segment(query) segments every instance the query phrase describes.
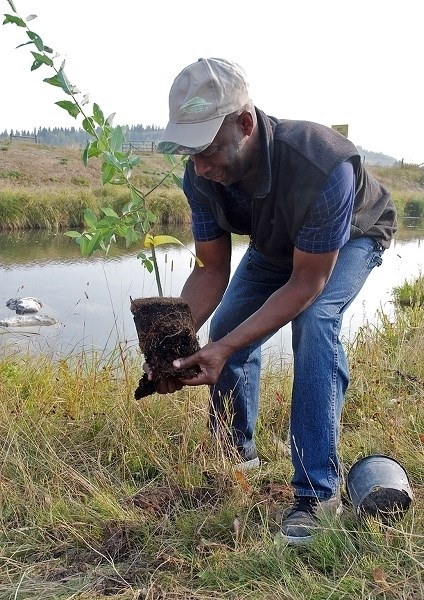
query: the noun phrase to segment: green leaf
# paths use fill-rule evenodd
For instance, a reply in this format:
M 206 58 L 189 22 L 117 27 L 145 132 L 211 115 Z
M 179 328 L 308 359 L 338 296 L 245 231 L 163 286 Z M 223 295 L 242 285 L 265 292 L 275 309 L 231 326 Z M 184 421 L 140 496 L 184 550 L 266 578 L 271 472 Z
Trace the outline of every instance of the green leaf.
M 110 236 L 113 232 L 117 232 L 117 226 L 119 225 L 120 219 L 118 216 L 114 217 L 115 216 L 104 216 L 97 224 L 96 229 L 102 230 L 103 234 L 108 233 Z
M 104 130 L 98 138 L 97 143 L 98 149 L 102 152 L 107 152 L 109 149 L 109 144 L 107 138 L 104 134 Z
M 83 127 L 86 132 L 95 137 L 96 137 L 96 132 L 94 123 L 92 118 L 91 117 L 87 117 L 83 119 L 82 125 Z
M 30 14 L 26 19 L 26 21 L 27 23 L 37 18 L 37 15 L 33 14 Z
M 140 164 L 141 158 L 140 156 L 135 156 L 135 155 L 133 156 L 129 156 L 128 158 L 128 162 L 132 168 Z
M 110 152 L 104 150 L 103 154 L 105 162 L 109 164 L 114 166 L 115 168 L 121 170 L 122 166 L 120 162 L 116 157 L 115 155 Z
M 126 245 L 127 249 L 128 248 L 134 243 L 140 241 L 141 237 L 141 235 L 132 228 L 129 228 L 127 233 L 125 237 Z
M 17 46 L 16 49 L 23 47 L 27 45 L 29 45 L 33 43 L 29 41 L 30 42 L 23 43 Z
M 97 222 L 97 218 L 93 211 L 91 209 L 87 208 L 84 212 L 83 219 L 84 217 L 84 221 L 88 227 L 95 228 Z
M 12 23 L 20 27 L 26 27 L 26 23 L 20 17 L 8 14 L 4 14 L 5 18 L 3 22 L 3 24 Z
M 55 102 L 55 104 L 64 109 L 73 117 L 75 118 L 79 115 L 81 111 L 80 109 L 74 102 L 65 100 L 61 101 Z
M 31 66 L 31 71 L 34 71 L 41 67 L 43 63 L 36 61 L 34 61 Z
M 179 176 L 174 173 L 172 173 L 172 178 L 175 184 L 181 189 L 183 189 L 183 178 Z
M 96 156 L 96 157 L 100 155 L 101 153 L 97 147 L 97 141 L 90 141 L 92 142 L 88 142 L 83 152 L 82 157 L 83 163 L 86 167 L 87 166 L 89 159 Z
M 27 33 L 28 36 L 33 43 L 40 52 L 44 50 L 44 45 L 42 40 L 40 36 L 36 33 L 32 31 L 28 30 Z
M 138 259 L 140 259 L 143 265 L 147 270 L 150 273 L 154 272 L 153 271 L 153 264 L 151 260 L 142 253 L 140 252 L 137 256 Z
M 118 214 L 111 208 L 109 207 L 104 207 L 100 209 L 106 216 L 111 217 L 119 218 Z
M 90 241 L 88 243 L 85 250 L 86 254 L 86 255 L 90 256 L 93 252 L 95 250 L 99 248 L 100 246 L 99 242 L 102 236 L 102 232 L 98 231 L 92 236 L 92 237 Z
M 81 235 L 82 234 L 76 231 L 68 231 L 63 234 L 64 235 L 71 238 L 79 238 Z
M 107 183 L 111 182 L 116 173 L 116 167 L 106 162 L 105 161 L 102 165 L 102 182 L 104 186 Z
M 146 214 L 146 218 L 149 219 L 150 222 L 155 223 L 157 220 L 157 216 L 153 213 L 151 211 L 147 211 Z
M 57 74 L 60 83 L 60 87 L 68 94 L 74 94 L 79 93 L 78 89 L 70 83 L 63 68 L 60 68 Z
M 58 75 L 55 75 L 54 77 L 48 78 L 43 79 L 43 81 L 49 84 L 57 87 L 61 87 L 62 85 Z
M 63 91 L 69 95 L 79 93 L 76 87 L 71 85 L 63 69 L 60 69 L 56 75 L 50 78 L 45 78 L 43 81 L 51 85 L 62 88 Z
M 111 116 L 110 114 L 106 120 L 106 124 L 110 126 L 113 126 L 113 122 L 116 113 L 112 113 Z
M 130 212 L 131 212 L 132 209 L 134 205 L 135 204 L 131 201 L 127 202 L 122 208 L 122 214 L 124 215 Z
M 164 157 L 166 162 L 167 162 L 172 166 L 170 167 L 175 167 L 177 163 L 177 161 L 175 157 L 175 155 L 169 154 L 165 154 Z
M 93 103 L 93 118 L 96 123 L 101 126 L 105 125 L 105 120 L 104 115 L 102 111 L 97 103 Z
M 122 146 L 122 144 L 124 140 L 124 131 L 122 127 L 118 126 L 113 129 L 110 141 L 111 150 L 114 152 L 119 150 Z
M 82 155 L 83 164 L 87 167 L 89 158 L 89 149 L 91 144 L 89 143 L 87 143 Z
M 144 204 L 145 200 L 144 196 L 141 191 L 138 190 L 132 186 L 130 188 L 130 193 L 131 199 L 138 207 L 140 204 Z
M 78 243 L 80 247 L 80 250 L 83 256 L 87 256 L 87 248 L 90 240 L 87 238 L 83 236 L 80 236 Z
M 48 65 L 49 66 L 53 66 L 53 62 L 52 59 L 42 54 L 32 51 L 30 52 L 33 56 L 36 62 L 37 62 Z

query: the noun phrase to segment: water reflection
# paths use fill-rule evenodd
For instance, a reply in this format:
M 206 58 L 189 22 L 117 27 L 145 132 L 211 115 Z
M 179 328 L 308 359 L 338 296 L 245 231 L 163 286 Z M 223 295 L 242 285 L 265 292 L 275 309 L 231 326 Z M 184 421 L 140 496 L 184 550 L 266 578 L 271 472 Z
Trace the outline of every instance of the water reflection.
M 154 277 L 147 273 L 136 258 L 136 249 L 129 251 L 122 245 L 113 246 L 109 257 L 98 255 L 88 258 L 82 258 L 74 241 L 62 235 L 40 231 L 0 234 L 0 319 L 12 315 L 6 307 L 7 299 L 18 296 L 35 296 L 44 302 L 43 311 L 59 320 L 59 324 L 50 327 L 30 328 L 0 328 L 0 346 L 19 349 L 43 349 L 58 356 L 67 355 L 77 350 L 96 351 L 107 355 L 114 350 L 119 342 L 130 348 L 137 349 L 137 338 L 129 307 L 129 298 L 157 295 Z M 352 305 L 345 317 L 343 335 L 350 338 L 365 321 L 375 322 L 377 312 L 381 307 L 386 313 L 391 311 L 391 295 L 393 287 L 423 272 L 424 254 L 422 244 L 424 237 L 424 225 L 417 227 L 409 220 L 409 227 L 402 227 L 394 244 L 385 254 L 382 266 L 374 270 L 359 296 Z M 176 246 L 158 250 L 159 263 L 165 295 L 178 295 L 185 280 L 191 271 L 193 259 L 186 249 Z M 290 356 L 290 329 L 287 325 L 267 343 L 267 352 L 280 358 Z M 233 269 L 248 245 L 246 238 L 235 236 L 234 240 Z M 174 228 L 169 232 L 193 250 L 192 238 L 188 228 L 178 230 Z M 202 343 L 207 339 L 207 323 L 199 333 Z

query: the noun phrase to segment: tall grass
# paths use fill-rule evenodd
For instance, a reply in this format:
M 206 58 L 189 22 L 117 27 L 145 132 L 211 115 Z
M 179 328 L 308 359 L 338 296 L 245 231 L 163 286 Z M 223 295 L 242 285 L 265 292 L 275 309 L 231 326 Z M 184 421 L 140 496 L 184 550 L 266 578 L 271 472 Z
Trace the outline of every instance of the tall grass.
M 83 225 L 83 215 L 86 208 L 90 208 L 97 216 L 101 216 L 101 207 L 108 207 L 118 209 L 128 202 L 128 197 L 123 190 L 116 191 L 108 188 L 103 191 L 80 188 L 76 190 L 66 189 L 60 190 L 44 189 L 40 188 L 31 192 L 15 188 L 2 188 L 0 192 L 0 230 L 39 229 L 55 230 L 72 227 L 78 228 Z M 157 215 L 159 224 L 175 225 L 190 222 L 188 206 L 179 190 L 170 190 L 165 188 L 154 192 L 148 199 L 147 205 L 153 209 Z
M 398 163 L 394 166 L 389 168 L 375 166 L 369 167 L 374 176 L 391 192 L 400 217 L 413 217 L 422 218 L 424 214 L 424 167 L 411 164 L 406 164 L 402 165 Z
M 120 348 L 106 360 L 82 353 L 55 360 L 47 355 L 23 355 L 7 345 L 7 336 L 2 340 L 0 364 L 0 598 L 123 598 L 203 600 L 221 598 L 267 600 L 387 599 L 418 600 L 424 597 L 424 485 L 424 312 L 418 306 L 399 309 L 392 320 L 382 314 L 378 327 L 364 326 L 348 349 L 351 359 L 352 380 L 344 413 L 341 453 L 346 469 L 359 457 L 374 452 L 392 455 L 403 463 L 410 476 L 415 496 L 414 504 L 403 520 L 386 527 L 374 521 L 357 521 L 347 502 L 343 519 L 328 523 L 312 544 L 305 548 L 285 548 L 277 534 L 283 511 L 291 501 L 291 464 L 284 445 L 288 422 L 291 368 L 270 363 L 263 373 L 257 441 L 263 464 L 260 470 L 243 474 L 234 470 L 221 445 L 209 439 L 206 425 L 208 408 L 206 389 L 187 388 L 174 395 L 150 397 L 136 404 L 132 395 L 141 374 L 140 359 Z
M 27 144 L 19 145 L 7 144 L 1 147 L 2 151 L 0 173 L 0 230 L 80 228 L 83 224 L 83 212 L 88 207 L 99 217 L 101 207 L 110 207 L 118 210 L 129 201 L 128 190 L 120 186 L 109 184 L 102 186 L 100 165 L 95 157 L 87 167 L 83 165 L 80 149 L 65 147 L 58 148 Z M 134 170 L 132 178 L 136 186 L 147 195 L 147 206 L 158 212 L 159 224 L 181 224 L 190 222 L 189 208 L 181 191 L 170 177 L 166 177 L 170 167 L 162 155 L 149 154 L 141 156 L 141 162 Z

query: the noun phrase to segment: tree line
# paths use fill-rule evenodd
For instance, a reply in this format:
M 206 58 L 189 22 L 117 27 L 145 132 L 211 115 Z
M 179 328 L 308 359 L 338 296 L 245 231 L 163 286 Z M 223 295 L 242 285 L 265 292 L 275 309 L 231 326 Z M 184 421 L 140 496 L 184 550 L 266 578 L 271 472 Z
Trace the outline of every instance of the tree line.
M 54 146 L 76 146 L 85 147 L 90 137 L 84 129 L 72 127 L 70 128 L 40 128 L 31 130 L 5 130 L 0 133 L 0 139 L 10 138 L 10 136 L 29 136 L 37 139 L 37 143 Z M 141 141 L 158 142 L 164 130 L 162 127 L 151 125 L 145 126 L 140 124 L 136 125 L 125 125 L 127 132 L 125 137 L 127 142 L 136 142 Z M 398 160 L 382 153 L 373 152 L 357 146 L 358 151 L 362 157 L 363 161 L 370 165 L 393 166 Z
M 53 146 L 79 146 L 84 147 L 90 139 L 85 129 L 72 127 L 70 128 L 61 128 L 57 127 L 51 128 L 40 127 L 32 130 L 5 130 L 0 133 L 0 138 L 5 139 L 14 136 L 23 136 L 36 138 L 38 143 Z M 141 124 L 124 127 L 127 129 L 126 137 L 126 141 L 151 141 L 158 142 L 164 129 L 154 125 L 149 125 L 145 127 Z

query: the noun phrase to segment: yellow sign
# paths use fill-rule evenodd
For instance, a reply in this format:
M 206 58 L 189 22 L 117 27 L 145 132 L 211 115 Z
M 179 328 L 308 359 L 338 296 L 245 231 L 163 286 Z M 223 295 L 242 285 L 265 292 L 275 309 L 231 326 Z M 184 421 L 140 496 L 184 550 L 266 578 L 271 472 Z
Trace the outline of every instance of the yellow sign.
M 347 138 L 348 136 L 348 124 L 344 124 L 340 125 L 332 125 L 332 129 L 336 131 L 341 134 Z

